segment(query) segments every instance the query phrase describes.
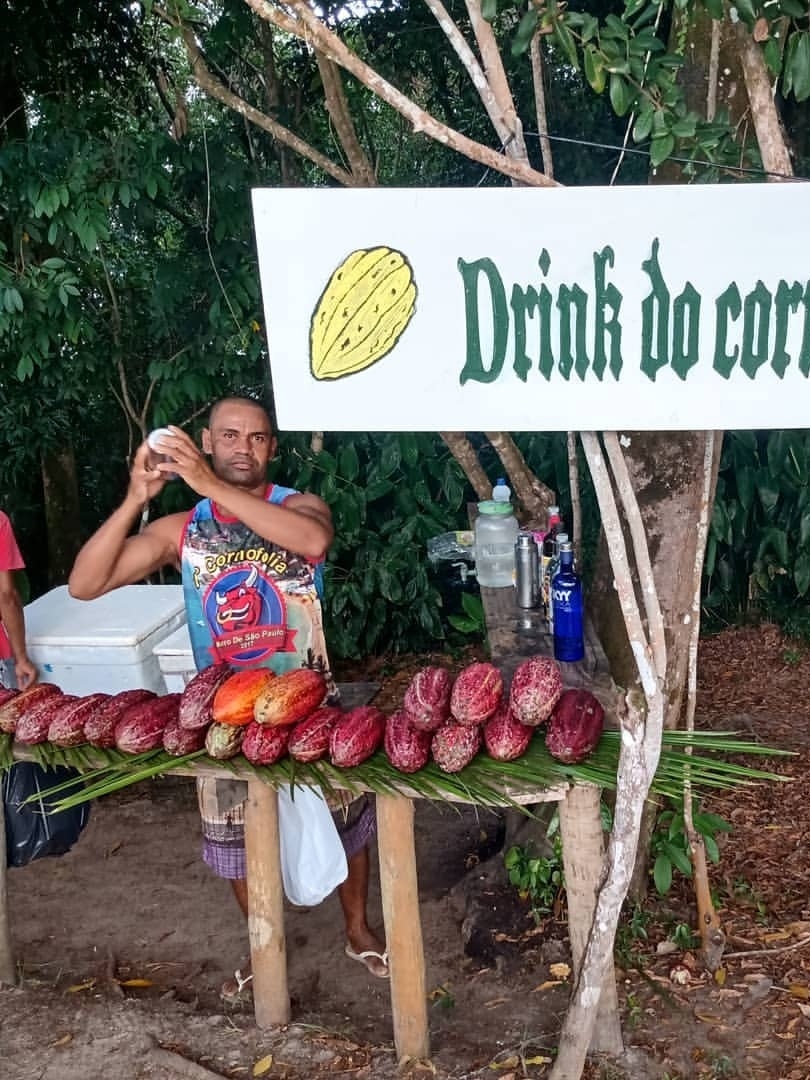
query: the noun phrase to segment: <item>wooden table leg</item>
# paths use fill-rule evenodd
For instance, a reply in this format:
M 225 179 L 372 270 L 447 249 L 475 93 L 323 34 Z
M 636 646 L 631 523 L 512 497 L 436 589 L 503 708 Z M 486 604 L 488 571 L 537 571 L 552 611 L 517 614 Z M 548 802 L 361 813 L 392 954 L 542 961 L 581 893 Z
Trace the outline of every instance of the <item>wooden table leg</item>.
M 258 778 L 248 780 L 248 796 L 245 813 L 245 834 L 247 869 L 248 922 L 253 981 L 254 1008 L 257 1026 L 262 1029 L 287 1024 L 290 1018 L 290 1005 L 288 987 L 279 838 L 278 793 Z
M 414 807 L 410 798 L 377 794 L 377 810 L 381 892 L 390 970 L 394 1039 L 399 1060 L 406 1058 L 422 1060 L 429 1058 L 429 1043 L 424 955 L 420 916 L 413 827 Z
M 602 876 L 604 850 L 600 814 L 600 788 L 589 784 L 574 784 L 565 798 L 559 802 L 560 825 L 568 910 L 569 932 L 575 972 L 580 968 L 594 914 L 597 890 Z M 623 1051 L 614 968 L 611 956 L 606 970 L 600 997 L 598 1014 L 590 1050 L 617 1055 Z
M 2 784 L 0 776 L 0 984 L 14 985 L 16 981 L 16 968 L 13 955 L 10 932 L 10 916 L 8 903 L 7 880 L 7 857 L 5 815 L 2 794 Z

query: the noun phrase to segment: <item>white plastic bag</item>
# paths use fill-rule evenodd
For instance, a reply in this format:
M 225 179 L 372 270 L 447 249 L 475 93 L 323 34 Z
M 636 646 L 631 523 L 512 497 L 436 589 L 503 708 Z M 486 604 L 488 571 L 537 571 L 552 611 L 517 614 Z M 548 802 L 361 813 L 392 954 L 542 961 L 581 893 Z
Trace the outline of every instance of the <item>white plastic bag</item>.
M 348 868 L 344 848 L 330 811 L 319 788 L 296 786 L 293 794 L 289 788 L 281 787 L 278 792 L 281 866 L 284 892 L 290 902 L 302 906 L 317 905 L 347 878 Z

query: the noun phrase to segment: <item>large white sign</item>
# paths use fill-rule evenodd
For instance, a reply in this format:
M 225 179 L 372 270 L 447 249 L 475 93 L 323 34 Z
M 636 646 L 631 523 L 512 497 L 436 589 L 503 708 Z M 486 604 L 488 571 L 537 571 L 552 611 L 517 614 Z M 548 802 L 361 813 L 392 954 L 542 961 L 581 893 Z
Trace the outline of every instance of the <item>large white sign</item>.
M 278 424 L 285 430 L 580 430 L 810 427 L 810 185 L 798 184 L 531 189 L 262 189 L 253 192 L 255 224 Z

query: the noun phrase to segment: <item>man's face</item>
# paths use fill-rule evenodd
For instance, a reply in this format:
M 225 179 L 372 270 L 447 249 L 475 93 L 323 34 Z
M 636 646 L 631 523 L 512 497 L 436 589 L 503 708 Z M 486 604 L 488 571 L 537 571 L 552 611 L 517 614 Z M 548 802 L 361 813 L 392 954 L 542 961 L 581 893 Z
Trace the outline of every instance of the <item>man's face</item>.
M 262 488 L 266 480 L 266 467 L 276 450 L 276 440 L 272 433 L 268 419 L 262 408 L 239 402 L 231 403 L 225 402 L 216 409 L 209 429 L 203 430 L 202 445 L 204 452 L 210 454 L 213 469 L 218 477 L 236 486 L 250 490 Z

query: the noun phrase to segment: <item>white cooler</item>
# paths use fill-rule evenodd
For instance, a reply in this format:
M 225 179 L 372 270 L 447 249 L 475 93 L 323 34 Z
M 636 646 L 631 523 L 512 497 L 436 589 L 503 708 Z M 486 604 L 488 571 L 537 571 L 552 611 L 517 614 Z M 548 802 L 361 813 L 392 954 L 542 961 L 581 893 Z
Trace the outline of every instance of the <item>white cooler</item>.
M 196 674 L 196 670 L 187 623 L 184 624 L 156 645 L 153 650 L 168 692 L 182 692 L 185 686 Z
M 95 692 L 115 693 L 121 690 L 143 688 L 159 693 L 167 692 L 153 648 L 186 621 L 182 587 L 178 585 L 132 585 L 122 587 L 95 600 L 82 601 L 71 598 L 66 586 L 55 588 L 25 607 L 26 639 L 29 656 L 38 669 L 41 681 L 58 684 L 65 693 L 83 695 Z

